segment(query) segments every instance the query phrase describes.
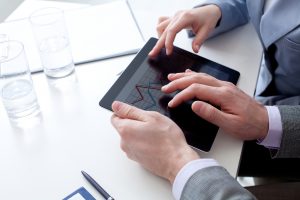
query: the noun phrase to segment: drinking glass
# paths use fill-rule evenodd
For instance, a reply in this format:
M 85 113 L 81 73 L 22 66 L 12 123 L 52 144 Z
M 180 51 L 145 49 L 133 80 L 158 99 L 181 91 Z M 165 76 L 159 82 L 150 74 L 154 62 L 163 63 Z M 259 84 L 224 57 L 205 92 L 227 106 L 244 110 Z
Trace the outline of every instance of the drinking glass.
M 7 56 L 7 51 L 6 53 L 7 49 L 8 48 L 1 48 L 0 51 L 0 59 L 1 59 Z M 5 34 L 0 34 L 0 42 L 4 42 L 8 41 L 8 36 Z
M 8 116 L 12 120 L 39 113 L 39 106 L 31 77 L 31 75 L 25 53 L 23 43 L 16 41 L 5 41 L 0 43 L 0 52 L 2 52 L 2 56 L 0 58 L 0 89 L 2 101 L 7 112 Z
M 64 77 L 70 74 L 74 71 L 74 66 L 69 39 L 65 22 L 64 16 L 64 12 L 57 8 L 44 8 L 31 13 L 30 20 L 41 60 L 44 69 L 44 73 L 48 76 L 54 78 Z

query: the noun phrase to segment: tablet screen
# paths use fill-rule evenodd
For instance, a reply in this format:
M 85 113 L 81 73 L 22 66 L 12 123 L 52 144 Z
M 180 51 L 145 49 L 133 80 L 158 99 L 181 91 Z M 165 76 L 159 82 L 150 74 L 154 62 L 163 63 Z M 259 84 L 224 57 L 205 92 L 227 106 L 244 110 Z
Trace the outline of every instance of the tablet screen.
M 100 102 L 100 105 L 111 110 L 111 105 L 114 100 L 118 100 L 135 106 L 144 110 L 156 111 L 172 119 L 184 132 L 188 144 L 198 149 L 205 151 L 209 151 L 212 145 L 218 131 L 218 127 L 202 119 L 193 112 L 191 108 L 192 101 L 183 103 L 175 108 L 170 108 L 166 105 L 174 96 L 178 91 L 171 94 L 166 94 L 161 91 L 161 87 L 170 82 L 167 78 L 168 74 L 171 73 L 184 72 L 187 68 L 197 72 L 207 73 L 221 80 L 229 81 L 235 84 L 239 77 L 239 73 L 233 70 L 214 62 L 176 47 L 174 49 L 172 55 L 167 56 L 164 48 L 156 58 L 149 58 L 148 54 L 155 44 L 158 39 L 151 38 L 126 69 L 120 77 Z

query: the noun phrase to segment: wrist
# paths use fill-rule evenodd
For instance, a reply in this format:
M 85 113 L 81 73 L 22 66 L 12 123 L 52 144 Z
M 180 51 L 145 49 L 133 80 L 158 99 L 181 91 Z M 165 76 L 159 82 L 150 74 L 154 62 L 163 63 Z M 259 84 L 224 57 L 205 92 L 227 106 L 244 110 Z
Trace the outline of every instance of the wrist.
M 178 152 L 174 157 L 170 158 L 171 163 L 170 161 L 169 163 L 168 172 L 167 178 L 172 185 L 178 173 L 185 165 L 191 161 L 199 159 L 200 157 L 195 151 L 188 146 L 189 147 L 181 151 L 178 151 Z
M 220 7 L 214 4 L 210 4 L 212 5 L 208 5 L 206 6 L 210 9 L 210 13 L 211 13 L 213 18 L 215 22 L 215 24 L 216 26 L 219 22 L 221 18 L 222 14 L 222 12 L 220 8 L 218 8 Z
M 260 104 L 260 111 L 258 115 L 256 115 L 260 118 L 258 120 L 260 123 L 260 127 L 259 125 L 260 129 L 258 139 L 261 140 L 262 140 L 267 136 L 269 128 L 269 120 L 268 113 L 266 107 Z

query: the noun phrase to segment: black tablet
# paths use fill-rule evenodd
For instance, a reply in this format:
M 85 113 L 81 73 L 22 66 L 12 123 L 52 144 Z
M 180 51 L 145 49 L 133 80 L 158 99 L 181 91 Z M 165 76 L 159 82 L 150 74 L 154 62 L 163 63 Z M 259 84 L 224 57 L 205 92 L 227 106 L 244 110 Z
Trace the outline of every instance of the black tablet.
M 187 68 L 197 72 L 207 73 L 221 80 L 228 81 L 236 84 L 239 77 L 239 72 L 212 61 L 179 48 L 175 46 L 172 55 L 167 56 L 164 48 L 156 58 L 149 58 L 148 54 L 152 49 L 158 40 L 152 37 L 139 52 L 119 78 L 100 101 L 100 106 L 110 110 L 113 101 L 118 100 L 135 106 L 142 109 L 152 111 L 156 111 L 172 119 L 183 131 L 189 145 L 206 152 L 210 150 L 218 131 L 218 127 L 198 117 L 191 109 L 191 101 L 182 104 L 177 107 L 172 109 L 167 106 L 168 103 L 176 93 L 168 94 L 161 92 L 161 87 L 169 82 L 166 76 L 170 73 L 184 72 Z

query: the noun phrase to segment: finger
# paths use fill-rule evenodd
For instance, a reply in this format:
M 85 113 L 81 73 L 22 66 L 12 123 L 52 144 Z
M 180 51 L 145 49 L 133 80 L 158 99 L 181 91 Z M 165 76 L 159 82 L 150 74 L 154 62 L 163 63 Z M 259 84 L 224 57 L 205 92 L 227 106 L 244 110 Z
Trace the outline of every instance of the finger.
M 175 107 L 179 105 L 184 102 L 191 100 L 195 98 L 200 99 L 198 100 L 208 101 L 213 104 L 216 105 L 220 105 L 220 100 L 221 100 L 218 88 L 210 86 L 199 84 L 192 84 L 192 85 L 183 90 L 174 96 L 174 97 L 168 104 L 169 107 Z
M 131 131 L 127 129 L 131 127 L 132 126 L 128 122 L 133 120 L 124 119 L 120 118 L 116 115 L 113 115 L 111 118 L 111 122 L 114 127 L 117 131 L 121 138 L 120 143 L 120 148 L 126 153 L 129 158 L 131 157 L 130 144 L 131 139 L 132 141 L 133 134 L 131 134 L 130 135 Z
M 221 81 L 218 80 L 213 77 L 203 73 L 189 73 L 191 74 L 186 74 L 186 75 L 174 80 L 168 84 L 162 87 L 162 91 L 166 93 L 171 93 L 177 90 L 181 90 L 186 88 L 191 85 L 195 83 L 211 86 L 217 87 L 221 86 Z
M 158 23 L 159 24 L 167 20 L 168 19 L 170 19 L 170 17 L 166 16 L 161 16 L 160 18 L 159 16 Z
M 193 112 L 194 112 L 199 116 L 204 119 L 220 127 L 224 127 L 224 122 L 225 124 L 228 119 L 228 114 L 224 113 L 213 106 L 205 102 L 199 101 L 195 101 L 194 103 L 193 101 L 192 108 Z
M 125 131 L 122 130 L 124 130 L 124 127 L 128 127 L 132 125 L 132 124 L 129 123 L 133 121 L 133 120 L 121 118 L 118 115 L 114 114 L 111 117 L 111 123 L 116 130 L 117 130 L 119 134 Z M 122 131 L 120 131 L 121 129 Z
M 136 140 L 137 137 L 139 137 L 139 133 L 143 133 L 143 128 L 142 130 L 143 124 L 141 124 L 145 122 L 142 122 L 134 120 L 121 118 L 114 114 L 111 118 L 111 123 L 115 129 L 116 129 L 122 140 L 126 141 L 124 142 L 129 142 L 135 140 Z
M 154 57 L 159 54 L 160 50 L 163 48 L 165 44 L 166 32 L 164 32 L 159 39 L 153 48 L 149 53 L 148 55 L 151 57 Z
M 196 72 L 189 70 L 191 71 L 187 71 L 179 73 L 171 73 L 168 75 L 168 79 L 171 81 L 181 78 L 187 76 L 191 75 L 195 73 L 196 73 Z
M 195 37 L 192 43 L 192 48 L 195 53 L 198 53 L 200 48 L 200 47 L 207 38 L 209 33 L 210 32 L 206 29 L 208 28 L 200 28 L 198 32 L 197 32 Z
M 166 20 L 158 24 L 156 28 L 156 29 L 157 32 L 159 39 L 169 24 L 171 20 L 169 19 Z
M 141 121 L 145 121 L 146 119 L 146 111 L 140 109 L 135 107 L 118 101 L 114 101 L 112 105 L 112 109 L 117 116 L 121 118 L 136 120 Z
M 171 55 L 173 50 L 174 45 L 173 44 L 175 40 L 175 38 L 178 32 L 179 32 L 185 28 L 186 28 L 187 24 L 186 25 L 186 20 L 182 19 L 183 18 L 179 18 L 170 23 L 165 32 L 167 33 L 166 36 L 165 45 L 166 49 L 166 53 L 167 55 Z

